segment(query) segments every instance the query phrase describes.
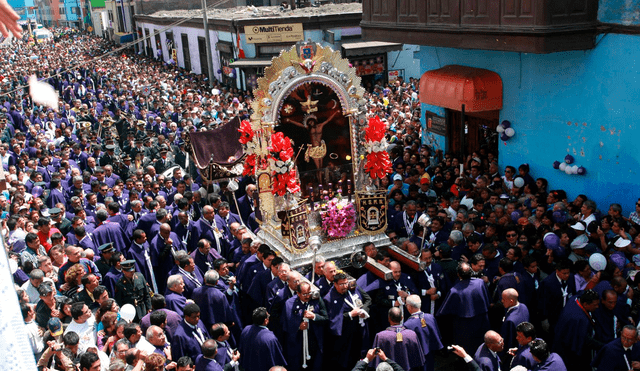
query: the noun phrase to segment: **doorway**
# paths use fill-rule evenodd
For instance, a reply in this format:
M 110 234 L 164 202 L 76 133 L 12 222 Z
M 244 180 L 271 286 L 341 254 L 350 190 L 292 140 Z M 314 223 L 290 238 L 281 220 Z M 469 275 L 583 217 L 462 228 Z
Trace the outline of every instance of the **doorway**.
M 491 152 L 498 156 L 499 145 L 498 136 L 496 131 L 499 121 L 499 110 L 482 112 L 464 113 L 465 121 L 464 130 L 461 122 L 462 118 L 462 112 L 448 109 L 446 111 L 448 148 L 448 152 L 463 158 L 472 153 L 484 148 L 486 152 Z

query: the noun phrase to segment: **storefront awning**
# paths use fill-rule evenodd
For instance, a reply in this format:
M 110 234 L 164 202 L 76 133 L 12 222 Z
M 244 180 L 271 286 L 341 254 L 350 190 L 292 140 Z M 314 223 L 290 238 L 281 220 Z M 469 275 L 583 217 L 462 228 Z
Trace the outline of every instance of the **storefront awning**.
M 457 65 L 448 65 L 442 68 L 425 72 L 420 80 L 420 101 L 424 103 L 460 111 L 464 104 L 466 112 L 478 112 L 502 109 L 502 81 L 498 74 L 489 70 Z
M 342 47 L 344 50 L 344 57 L 360 56 L 367 55 L 379 54 L 388 52 L 393 51 L 397 51 L 402 50 L 402 44 L 398 43 L 383 42 L 375 41 L 370 41 L 368 42 L 362 42 L 343 44 Z
M 271 65 L 272 60 L 270 59 L 240 59 L 242 60 L 237 60 L 232 63 L 229 64 L 229 67 L 236 68 L 257 68 L 266 67 L 270 65 Z

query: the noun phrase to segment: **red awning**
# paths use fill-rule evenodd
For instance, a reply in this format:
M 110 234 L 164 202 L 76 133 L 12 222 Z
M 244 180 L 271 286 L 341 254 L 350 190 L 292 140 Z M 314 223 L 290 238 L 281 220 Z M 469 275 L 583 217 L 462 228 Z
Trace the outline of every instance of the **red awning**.
M 420 80 L 420 101 L 424 103 L 460 111 L 465 104 L 465 112 L 478 112 L 502 109 L 502 81 L 498 74 L 489 70 L 457 65 L 449 65 L 442 68 L 425 72 Z

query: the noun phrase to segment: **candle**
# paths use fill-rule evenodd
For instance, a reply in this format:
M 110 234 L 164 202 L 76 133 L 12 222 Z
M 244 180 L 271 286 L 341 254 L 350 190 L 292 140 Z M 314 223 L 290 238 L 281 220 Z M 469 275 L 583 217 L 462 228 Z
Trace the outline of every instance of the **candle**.
M 333 189 L 333 187 L 332 183 L 329 182 L 328 185 L 328 189 L 331 190 Z
M 309 187 L 309 198 L 312 203 L 313 203 L 313 187 Z
M 351 194 L 351 181 L 349 178 L 347 181 L 347 190 L 348 194 Z

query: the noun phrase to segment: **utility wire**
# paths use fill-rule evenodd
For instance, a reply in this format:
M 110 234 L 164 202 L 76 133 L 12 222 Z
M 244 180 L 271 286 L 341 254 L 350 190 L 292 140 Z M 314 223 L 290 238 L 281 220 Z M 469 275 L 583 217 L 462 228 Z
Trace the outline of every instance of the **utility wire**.
M 131 47 L 138 43 L 143 42 L 151 38 L 151 37 L 167 31 L 186 22 L 196 18 L 199 15 L 195 15 L 190 17 L 186 17 L 175 22 L 142 38 L 135 40 L 110 51 L 102 55 L 75 65 L 69 67 L 53 75 L 49 76 L 49 78 L 60 76 L 64 73 L 69 71 L 74 68 L 80 67 L 95 62 L 120 51 Z M 27 87 L 30 85 L 26 84 L 18 87 L 10 91 L 0 94 L 0 97 L 4 97 Z M 202 10 L 202 14 L 210 9 L 213 9 L 218 6 L 230 1 L 232 0 L 219 0 L 218 2 Z

